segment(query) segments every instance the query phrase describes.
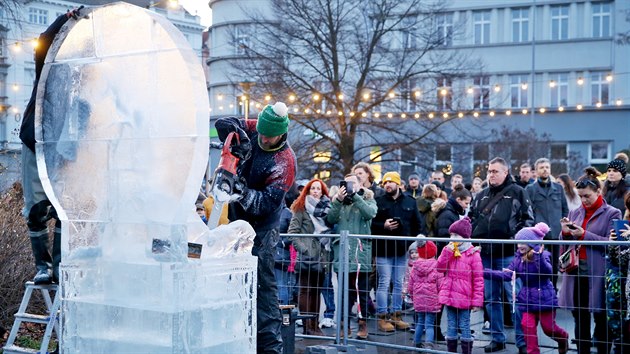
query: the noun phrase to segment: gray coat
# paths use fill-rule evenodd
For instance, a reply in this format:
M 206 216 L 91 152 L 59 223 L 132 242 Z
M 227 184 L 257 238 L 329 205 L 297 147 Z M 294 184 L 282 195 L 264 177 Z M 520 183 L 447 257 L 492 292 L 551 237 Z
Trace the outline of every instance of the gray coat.
M 560 219 L 567 216 L 569 211 L 563 188 L 559 184 L 554 182 L 544 185 L 542 185 L 539 180 L 531 184 L 527 185 L 525 189 L 531 202 L 535 221 L 536 223 L 543 222 L 547 224 L 550 228 L 550 232 L 546 235 L 545 239 L 558 239 L 561 230 Z
M 581 246 L 586 248 L 589 282 L 589 309 L 593 312 L 600 312 L 605 310 L 605 296 L 606 246 Z M 612 219 L 621 219 L 621 214 L 619 210 L 610 206 L 605 202 L 593 215 L 586 226 L 586 232 L 584 238 L 587 241 L 605 241 L 609 240 L 609 234 L 612 227 Z M 573 308 L 574 286 L 576 276 L 562 273 L 562 281 L 558 298 L 559 306 L 565 308 Z M 568 219 L 574 223 L 581 226 L 583 223 L 586 211 L 583 206 L 569 212 Z M 564 239 L 571 239 L 571 236 L 560 236 Z

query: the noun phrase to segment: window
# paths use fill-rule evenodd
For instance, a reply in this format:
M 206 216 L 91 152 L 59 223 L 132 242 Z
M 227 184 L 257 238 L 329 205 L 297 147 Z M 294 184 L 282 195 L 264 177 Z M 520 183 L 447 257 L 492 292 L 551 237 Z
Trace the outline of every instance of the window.
M 609 3 L 593 3 L 592 6 L 593 16 L 592 14 L 592 19 L 593 37 L 610 37 L 610 25 L 611 11 Z
M 553 160 L 565 160 L 567 157 L 567 144 L 552 144 L 551 147 L 551 151 L 550 158 Z
M 512 42 L 526 42 L 530 39 L 528 37 L 529 19 L 529 9 L 512 9 Z
M 247 51 L 250 46 L 250 40 L 248 31 L 244 28 L 240 27 L 235 27 L 235 39 L 234 43 L 235 47 L 235 54 L 243 54 Z
M 610 146 L 608 142 L 592 142 L 589 146 L 589 151 L 590 163 L 606 163 L 610 161 L 610 157 L 611 153 L 610 150 Z
M 489 145 L 485 144 L 475 144 L 473 147 L 473 176 L 486 176 L 487 164 L 489 160 Z
M 30 9 L 29 7 L 29 22 L 35 24 L 47 25 L 48 23 L 48 12 L 47 10 L 35 8 L 31 7 Z
M 453 15 L 449 13 L 450 14 L 440 14 L 436 16 L 436 28 L 437 44 L 441 46 L 448 47 L 452 46 L 453 24 Z
M 568 73 L 560 73 L 558 74 L 550 74 L 550 107 L 557 107 L 561 106 L 565 107 L 567 106 L 568 84 Z
M 442 77 L 437 80 L 437 92 L 436 90 L 437 98 L 437 110 L 450 110 L 452 106 L 452 79 L 447 77 Z
M 414 24 L 416 23 L 416 19 L 413 17 L 405 17 L 402 22 L 403 28 L 400 32 L 402 37 L 401 39 L 402 49 L 412 49 L 416 48 L 416 34 L 414 30 Z
M 512 108 L 522 108 L 528 106 L 527 94 L 528 90 L 528 75 L 510 75 L 510 99 Z
M 474 25 L 474 44 L 488 44 L 490 41 L 490 19 L 491 11 L 478 11 L 473 13 Z
M 568 28 L 569 10 L 569 6 L 552 6 L 551 9 L 551 23 L 552 27 L 551 32 L 551 40 L 561 40 L 568 39 Z
M 591 104 L 595 105 L 599 103 L 605 105 L 609 104 L 609 83 L 606 79 L 607 74 L 602 72 L 592 72 L 591 75 Z
M 417 86 L 415 80 L 408 80 L 402 84 L 401 101 L 401 106 L 404 111 L 413 111 L 417 109 L 417 103 L 421 97 L 420 96 L 420 90 Z
M 0 73 L 0 98 L 3 97 L 7 97 L 6 89 L 7 87 L 7 81 L 6 83 L 7 78 L 7 74 L 4 73 Z
M 490 91 L 489 76 L 479 76 L 474 78 L 473 92 L 474 106 L 475 109 L 489 109 Z

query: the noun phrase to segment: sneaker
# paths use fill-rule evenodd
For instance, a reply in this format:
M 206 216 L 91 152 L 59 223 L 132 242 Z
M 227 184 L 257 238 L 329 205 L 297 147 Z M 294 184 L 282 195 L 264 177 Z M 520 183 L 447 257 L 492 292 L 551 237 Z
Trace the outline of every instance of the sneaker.
M 485 321 L 483 326 L 482 329 L 482 333 L 486 335 L 487 335 L 491 334 L 490 325 L 489 321 Z
M 325 318 L 320 322 L 319 327 L 322 328 L 332 328 L 336 327 L 336 323 L 335 322 L 332 318 Z
M 295 322 L 296 325 L 300 327 L 304 326 L 303 325 L 303 323 L 302 319 L 297 319 Z

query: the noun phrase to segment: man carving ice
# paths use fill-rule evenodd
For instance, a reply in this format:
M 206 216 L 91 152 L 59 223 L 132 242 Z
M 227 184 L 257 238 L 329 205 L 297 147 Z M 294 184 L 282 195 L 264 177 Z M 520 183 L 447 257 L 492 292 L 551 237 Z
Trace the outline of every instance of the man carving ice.
M 260 113 L 257 120 L 248 120 L 231 117 L 218 119 L 215 124 L 220 140 L 224 141 L 229 133 L 237 132 L 241 144 L 232 147 L 232 153 L 242 159 L 237 171 L 240 181 L 236 183 L 235 189 L 238 195 L 230 205 L 229 220 L 241 219 L 250 223 L 256 232 L 252 254 L 258 257 L 257 320 L 257 353 L 282 353 L 281 324 L 281 314 L 278 306 L 277 289 L 274 273 L 274 248 L 279 238 L 278 228 L 284 197 L 294 182 L 296 169 L 295 155 L 287 141 L 287 134 L 289 121 L 287 105 L 279 101 L 274 105 L 267 105 Z

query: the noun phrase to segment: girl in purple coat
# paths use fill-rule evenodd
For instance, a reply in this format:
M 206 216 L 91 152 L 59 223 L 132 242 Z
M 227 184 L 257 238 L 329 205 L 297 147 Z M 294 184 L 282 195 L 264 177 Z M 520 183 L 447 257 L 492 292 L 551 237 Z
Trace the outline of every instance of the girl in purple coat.
M 444 247 L 438 259 L 437 270 L 446 274 L 439 291 L 439 302 L 445 306 L 448 323 L 446 340 L 448 352 L 457 352 L 458 338 L 458 328 L 460 333 L 462 354 L 472 354 L 473 342 L 470 327 L 470 310 L 478 311 L 482 309 L 484 297 L 484 290 L 483 267 L 478 246 L 474 248 L 469 240 L 473 229 L 469 218 L 465 217 L 453 223 L 449 228 L 450 238 L 460 238 L 463 242 L 451 242 Z
M 418 244 L 417 250 L 418 254 L 418 259 L 413 263 L 413 267 L 409 279 L 408 289 L 412 295 L 414 308 L 417 316 L 415 336 L 414 340 L 416 347 L 421 348 L 434 349 L 435 333 L 435 320 L 436 314 L 441 310 L 441 306 L 438 300 L 438 293 L 441 282 L 443 278 L 443 274 L 437 271 L 437 261 L 435 257 L 437 253 L 437 247 L 434 242 L 428 241 L 424 242 L 420 241 L 416 241 Z M 426 330 L 424 343 L 421 342 L 422 333 Z
M 519 277 L 523 284 L 518 294 L 516 301 L 522 314 L 522 327 L 526 342 L 528 354 L 540 354 L 537 336 L 537 328 L 539 319 L 544 333 L 558 342 L 558 353 L 563 354 L 568 352 L 568 333 L 555 323 L 555 310 L 559 304 L 551 278 L 553 272 L 550 258 L 551 254 L 534 241 L 543 239 L 550 229 L 546 223 L 539 223 L 534 226 L 521 229 L 515 236 L 515 240 L 521 240 L 525 243 L 519 243 L 514 258 L 507 269 L 499 270 L 484 269 L 484 277 L 497 280 L 512 281 Z

